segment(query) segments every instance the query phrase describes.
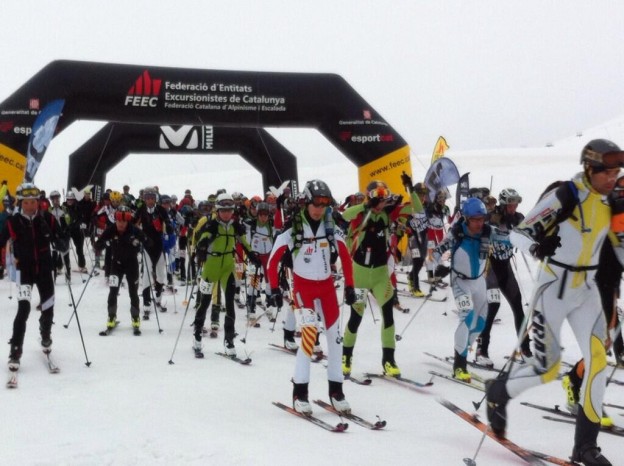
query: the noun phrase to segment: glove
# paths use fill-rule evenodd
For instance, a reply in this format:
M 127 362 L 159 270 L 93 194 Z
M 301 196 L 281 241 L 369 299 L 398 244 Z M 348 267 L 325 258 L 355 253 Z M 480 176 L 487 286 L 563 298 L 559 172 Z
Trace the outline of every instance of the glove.
M 280 308 L 283 306 L 283 296 L 280 288 L 272 288 L 270 297 L 271 305 Z
M 532 245 L 529 250 L 532 256 L 540 260 L 553 255 L 558 247 L 561 246 L 560 237 L 557 235 L 550 235 L 552 236 L 547 236 Z
M 350 306 L 353 305 L 356 301 L 357 297 L 353 286 L 345 286 L 344 291 L 344 300 L 346 304 Z
M 134 237 L 131 241 L 132 246 L 138 248 L 140 246 L 140 242 L 138 238 Z
M 80 229 L 82 230 L 86 230 L 87 229 L 87 225 L 85 223 L 81 223 L 80 225 Z
M 412 191 L 412 181 L 411 176 L 407 175 L 405 171 L 403 171 L 401 175 L 401 181 L 408 193 Z
M 198 247 L 196 250 L 196 256 L 197 262 L 198 264 L 202 264 L 206 261 L 207 257 L 207 248 L 203 247 Z
M 382 202 L 382 198 L 376 197 L 372 198 L 370 198 L 368 202 L 368 206 L 371 208 L 375 208 L 376 207 Z
M 253 251 L 248 251 L 247 255 L 249 262 L 257 267 L 261 267 L 262 263 L 257 253 Z
M 442 265 L 438 265 L 435 270 L 434 275 L 439 278 L 443 278 L 449 275 L 450 271 L 450 267 L 449 267 Z

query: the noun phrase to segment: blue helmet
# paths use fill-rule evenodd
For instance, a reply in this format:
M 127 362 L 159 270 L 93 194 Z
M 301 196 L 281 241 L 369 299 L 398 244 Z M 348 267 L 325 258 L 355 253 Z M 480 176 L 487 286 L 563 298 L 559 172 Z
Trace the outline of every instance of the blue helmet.
M 471 197 L 466 200 L 463 205 L 461 211 L 464 217 L 467 218 L 482 216 L 486 216 L 487 212 L 484 203 L 480 199 L 475 197 Z

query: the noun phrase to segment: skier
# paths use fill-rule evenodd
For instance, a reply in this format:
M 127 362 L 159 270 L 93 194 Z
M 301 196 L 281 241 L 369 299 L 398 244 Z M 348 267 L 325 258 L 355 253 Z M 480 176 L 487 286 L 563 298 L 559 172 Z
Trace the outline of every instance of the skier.
M 434 249 L 442 240 L 445 234 L 445 225 L 452 222 L 449 208 L 446 204 L 447 194 L 445 190 L 439 190 L 436 194 L 433 202 L 428 203 L 425 211 L 428 219 L 427 238 L 427 255 L 425 263 L 427 271 L 427 282 L 435 286 L 441 279 L 434 274 L 435 264 L 432 254 Z
M 434 262 L 438 263 L 445 252 L 450 250 L 451 254 L 450 261 L 451 285 L 454 297 L 459 313 L 459 323 L 454 335 L 454 354 L 453 377 L 461 381 L 470 382 L 471 376 L 467 369 L 467 352 L 478 336 L 484 326 L 487 312 L 486 283 L 484 273 L 487 267 L 487 263 L 495 230 L 485 223 L 487 211 L 482 201 L 476 197 L 471 197 L 465 201 L 460 210 L 462 217 L 455 221 L 441 243 L 433 251 Z M 436 275 L 444 275 L 436 271 Z M 438 266 L 440 271 L 442 266 Z
M 258 267 L 262 264 L 250 247 L 245 238 L 246 229 L 243 225 L 232 219 L 234 211 L 234 202 L 230 194 L 222 193 L 217 198 L 215 207 L 217 212 L 216 218 L 205 223 L 197 233 L 198 240 L 196 246 L 196 252 L 199 260 L 203 265 L 199 287 L 200 296 L 194 323 L 194 348 L 197 357 L 202 357 L 202 332 L 208 307 L 214 293 L 218 293 L 218 286 L 215 290 L 215 284 L 220 283 L 225 295 L 226 318 L 224 324 L 224 337 L 225 355 L 236 356 L 236 351 L 234 343 L 235 331 L 235 320 L 234 297 L 235 292 L 234 263 L 234 256 L 237 242 L 241 243 L 247 253 L 248 260 Z
M 169 235 L 173 234 L 173 228 L 166 211 L 161 205 L 157 205 L 157 199 L 158 195 L 156 189 L 152 187 L 148 187 L 143 190 L 143 198 L 144 204 L 136 211 L 134 223 L 140 225 L 143 231 L 151 240 L 151 245 L 145 249 L 142 277 L 142 295 L 144 308 L 143 320 L 149 320 L 151 302 L 152 298 L 150 284 L 154 287 L 156 307 L 162 312 L 166 311 L 161 302 L 162 294 L 166 279 L 165 260 L 163 250 L 163 240 L 167 240 Z M 151 273 L 153 279 L 149 278 Z
M 357 332 L 365 310 L 368 291 L 371 291 L 377 303 L 381 309 L 382 317 L 381 344 L 382 348 L 382 366 L 385 373 L 392 376 L 400 376 L 400 370 L 395 360 L 395 329 L 393 313 L 393 301 L 394 289 L 391 282 L 388 264 L 388 255 L 390 228 L 392 222 L 402 215 L 407 216 L 414 212 L 422 211 L 422 207 L 416 193 L 411 193 L 411 204 L 401 204 L 401 198 L 392 195 L 386 184 L 380 181 L 372 181 L 367 187 L 368 199 L 367 203 L 349 207 L 343 212 L 343 218 L 350 222 L 349 233 L 349 242 L 354 264 L 355 285 L 358 290 L 358 299 L 351 308 L 350 317 L 344 332 L 343 361 L 342 367 L 344 376 L 351 373 L 353 353 L 357 337 Z M 402 184 L 412 186 L 411 180 Z
M 84 239 L 85 231 L 80 227 L 83 223 L 76 197 L 73 191 L 68 191 L 66 195 L 66 200 L 63 206 L 66 213 L 66 218 L 68 221 L 68 229 L 70 237 L 73 242 L 78 264 L 78 271 L 81 273 L 87 273 L 84 251 Z
M 414 184 L 413 190 L 418 196 L 420 201 L 424 208 L 424 211 L 413 213 L 407 223 L 407 231 L 409 238 L 409 247 L 411 252 L 412 262 L 412 268 L 409 277 L 409 285 L 412 295 L 418 298 L 424 297 L 426 295 L 420 290 L 419 273 L 425 263 L 425 259 L 427 252 L 427 238 L 428 218 L 426 213 L 427 207 L 428 188 L 421 182 Z
M 262 266 L 260 270 L 252 267 L 247 271 L 247 277 L 249 281 L 246 292 L 247 300 L 248 318 L 253 321 L 256 317 L 255 309 L 256 301 L 259 296 L 259 290 L 263 277 L 266 277 L 266 267 L 273 244 L 273 226 L 270 216 L 270 208 L 267 202 L 262 202 L 257 205 L 257 218 L 249 220 L 246 224 L 247 231 L 246 236 L 247 241 L 251 248 L 258 255 Z M 265 311 L 269 320 L 273 321 L 278 310 L 270 304 Z M 271 292 L 270 286 L 267 280 L 265 293 L 268 297 Z
M 613 190 L 620 170 L 624 165 L 624 152 L 613 142 L 602 139 L 589 141 L 580 154 L 583 171 L 565 183 L 547 193 L 543 197 L 511 234 L 512 243 L 542 261 L 533 300 L 533 324 L 534 356 L 532 364 L 512 367 L 511 371 L 486 383 L 487 403 L 487 415 L 494 433 L 504 436 L 507 423 L 506 406 L 509 400 L 531 387 L 554 380 L 558 374 L 561 360 L 560 333 L 563 320 L 567 319 L 573 331 L 585 361 L 586 369 L 579 396 L 580 404 L 577 417 L 572 460 L 587 465 L 608 465 L 612 464 L 602 455 L 597 443 L 606 381 L 606 353 L 604 343 L 607 337 L 606 319 L 601 309 L 600 295 L 594 280 L 598 266 L 599 252 L 610 228 L 612 210 L 605 198 Z M 621 242 L 613 249 L 619 254 L 622 250 Z
M 68 221 L 65 210 L 61 204 L 61 195 L 59 191 L 53 190 L 50 194 L 50 198 L 51 204 L 48 210 L 49 213 L 54 216 L 57 226 L 62 233 L 62 237 L 68 237 L 69 235 Z M 66 282 L 71 280 L 71 266 L 68 245 L 61 245 L 66 254 L 62 255 L 55 247 L 52 252 L 53 258 L 53 262 L 55 269 L 55 277 L 63 272 L 62 271 L 64 265 L 66 270 L 65 275 Z
M 302 332 L 301 345 L 297 351 L 293 384 L 293 408 L 303 414 L 311 414 L 312 410 L 308 397 L 311 358 L 318 331 L 318 316 L 323 320 L 328 348 L 328 362 L 327 371 L 330 401 L 336 410 L 347 413 L 351 410 L 343 392 L 343 376 L 341 372 L 341 343 L 339 325 L 339 308 L 331 270 L 332 256 L 338 255 L 342 263 L 345 283 L 345 303 L 352 304 L 355 300 L 351 259 L 340 230 L 335 229 L 331 214 L 332 194 L 326 183 L 320 180 L 312 180 L 307 182 L 304 189 L 305 207 L 293 217 L 291 226 L 277 237 L 268 262 L 268 276 L 271 287 L 271 303 L 278 308 L 283 305 L 283 297 L 279 285 L 279 263 L 286 252 L 291 251 L 293 266 L 293 294 Z
M 512 229 L 524 219 L 524 215 L 516 211 L 518 204 L 522 202 L 522 198 L 514 188 L 505 188 L 499 194 L 499 205 L 489 212 L 486 220 L 490 226 L 494 226 L 498 241 L 493 242 L 493 247 L 490 259 L 490 266 L 486 276 L 487 290 L 488 311 L 484 329 L 479 337 L 476 355 L 476 363 L 487 367 L 493 367 L 493 363 L 489 357 L 490 334 L 496 316 L 500 307 L 500 294 L 502 293 L 509 303 L 513 313 L 516 332 L 521 330 L 524 319 L 524 313 L 522 305 L 522 298 L 517 280 L 511 266 L 511 262 L 514 258 L 513 248 L 509 240 L 509 235 Z M 521 357 L 528 358 L 532 357 L 529 338 L 527 335 L 523 340 L 521 346 Z
M 109 278 L 109 294 L 107 304 L 108 314 L 107 329 L 111 330 L 117 326 L 117 298 L 122 281 L 125 275 L 127 281 L 130 300 L 130 312 L 135 335 L 140 335 L 140 302 L 138 294 L 139 270 L 138 254 L 141 250 L 140 245 L 151 246 L 151 242 L 142 231 L 131 223 L 133 219 L 132 211 L 126 206 L 121 206 L 114 212 L 115 223 L 107 228 L 93 246 L 100 250 L 110 245 L 111 255 L 111 272 Z
M 55 243 L 61 253 L 65 252 L 60 246 L 58 232 L 53 216 L 49 224 L 38 212 L 38 201 L 41 192 L 33 183 L 22 183 L 16 190 L 17 199 L 21 202 L 21 212 L 8 218 L 0 234 L 0 246 L 4 246 L 10 238 L 12 244 L 15 266 L 17 270 L 16 283 L 18 294 L 18 309 L 13 325 L 13 332 L 10 342 L 9 370 L 15 371 L 19 369 L 27 321 L 31 308 L 32 289 L 35 284 L 39 293 L 41 305 L 41 314 L 39 320 L 39 327 L 43 352 L 50 353 L 52 344 L 51 333 L 54 314 L 54 299 L 53 265 L 50 246 Z

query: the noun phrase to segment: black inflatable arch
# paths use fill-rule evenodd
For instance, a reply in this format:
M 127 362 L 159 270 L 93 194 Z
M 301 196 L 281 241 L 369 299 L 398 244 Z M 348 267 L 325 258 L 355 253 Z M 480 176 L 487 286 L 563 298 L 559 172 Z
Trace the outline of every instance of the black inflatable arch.
M 248 128 L 197 126 L 182 126 L 178 127 L 123 123 L 108 123 L 78 149 L 69 156 L 68 187 L 83 187 L 89 184 L 94 184 L 102 187 L 106 187 L 106 174 L 131 153 L 151 154 L 162 153 L 207 153 L 238 154 L 260 173 L 265 191 L 271 186 L 280 186 L 285 180 L 297 181 L 297 158 L 265 130 L 260 128 Z
M 398 174 L 404 170 L 411 175 L 409 147 L 403 138 L 341 77 L 334 74 L 225 71 L 113 64 L 62 60 L 52 62 L 35 75 L 0 105 L 0 172 L 6 173 L 12 188 L 23 179 L 30 134 L 39 112 L 53 101 L 62 100 L 64 105 L 55 135 L 78 119 L 157 125 L 213 125 L 219 127 L 308 127 L 317 129 L 358 167 L 361 190 L 371 179 L 383 179 L 395 191 L 402 190 Z

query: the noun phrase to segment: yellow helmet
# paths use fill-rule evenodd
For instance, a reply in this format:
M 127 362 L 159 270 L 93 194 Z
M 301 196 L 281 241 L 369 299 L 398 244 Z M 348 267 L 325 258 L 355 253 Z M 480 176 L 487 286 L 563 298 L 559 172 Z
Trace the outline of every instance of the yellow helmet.
M 123 199 L 123 194 L 117 191 L 112 191 L 110 194 L 110 200 L 112 205 L 116 207 L 120 205 Z

